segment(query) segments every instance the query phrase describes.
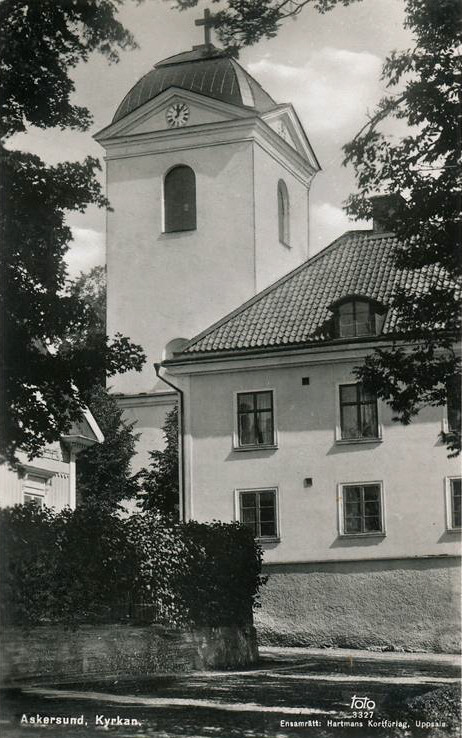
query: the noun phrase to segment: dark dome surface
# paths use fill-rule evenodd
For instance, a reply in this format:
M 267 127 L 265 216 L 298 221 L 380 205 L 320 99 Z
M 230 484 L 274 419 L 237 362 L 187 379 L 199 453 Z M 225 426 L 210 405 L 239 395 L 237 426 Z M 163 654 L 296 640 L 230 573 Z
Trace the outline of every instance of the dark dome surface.
M 250 75 L 233 59 L 220 50 L 212 46 L 202 46 L 188 52 L 184 52 L 161 61 L 149 72 L 138 81 L 125 97 L 114 115 L 113 122 L 116 122 L 161 93 L 170 87 L 176 87 L 198 93 L 211 98 L 236 105 L 252 108 L 261 114 L 275 107 L 276 103 Z

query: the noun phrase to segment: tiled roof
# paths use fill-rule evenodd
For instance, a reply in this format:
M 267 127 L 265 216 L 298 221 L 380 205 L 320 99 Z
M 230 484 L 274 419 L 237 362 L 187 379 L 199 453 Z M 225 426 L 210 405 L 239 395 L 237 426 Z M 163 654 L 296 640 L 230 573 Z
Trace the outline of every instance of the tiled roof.
M 425 291 L 429 284 L 442 281 L 441 273 L 436 266 L 414 271 L 399 271 L 392 257 L 399 246 L 397 238 L 392 234 L 376 234 L 371 231 L 350 231 L 290 273 L 257 295 L 233 312 L 191 340 L 182 353 L 187 355 L 210 352 L 224 352 L 286 346 L 324 341 L 320 333 L 333 314 L 328 307 L 342 298 L 353 295 L 366 297 L 387 307 L 394 291 L 399 287 L 415 291 Z M 390 334 L 396 329 L 398 318 L 394 310 L 388 310 L 381 334 Z
M 235 61 L 218 49 L 204 46 L 196 50 L 176 55 L 160 62 L 137 82 L 125 97 L 114 115 L 113 123 L 121 119 L 170 87 L 176 87 L 198 93 L 228 103 L 252 108 L 261 113 L 274 108 L 277 104 L 246 71 Z

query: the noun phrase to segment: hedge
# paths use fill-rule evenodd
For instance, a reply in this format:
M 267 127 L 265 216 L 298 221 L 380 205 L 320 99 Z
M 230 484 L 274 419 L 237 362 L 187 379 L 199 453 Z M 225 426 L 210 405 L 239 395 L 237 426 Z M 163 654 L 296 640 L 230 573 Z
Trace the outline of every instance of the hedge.
M 0 510 L 0 617 L 3 624 L 29 626 L 44 623 L 61 623 L 74 627 L 83 623 L 136 621 L 165 623 L 181 626 L 245 625 L 252 621 L 252 609 L 259 606 L 258 589 L 265 580 L 261 573 L 262 552 L 248 529 L 237 523 L 197 523 L 173 524 L 152 513 L 139 514 L 123 519 L 91 502 L 72 511 L 68 509 L 60 513 L 27 505 Z

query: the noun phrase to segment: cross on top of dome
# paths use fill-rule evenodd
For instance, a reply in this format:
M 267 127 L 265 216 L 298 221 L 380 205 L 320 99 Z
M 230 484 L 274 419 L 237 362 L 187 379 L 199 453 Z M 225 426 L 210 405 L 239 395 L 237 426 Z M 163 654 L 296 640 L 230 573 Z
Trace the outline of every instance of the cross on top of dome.
M 204 17 L 199 19 L 195 19 L 195 26 L 204 26 L 204 44 L 207 48 L 211 46 L 211 29 L 215 27 L 216 23 L 216 16 L 213 15 L 208 8 L 204 8 Z

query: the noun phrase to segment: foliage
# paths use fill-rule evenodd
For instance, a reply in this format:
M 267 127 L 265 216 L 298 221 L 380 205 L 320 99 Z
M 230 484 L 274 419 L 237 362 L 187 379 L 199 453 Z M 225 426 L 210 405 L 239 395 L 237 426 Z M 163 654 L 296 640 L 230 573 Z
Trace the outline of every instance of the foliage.
M 111 61 L 118 61 L 118 49 L 135 48 L 134 38 L 115 17 L 122 0 L 79 0 L 75 2 L 57 2 L 53 0 L 4 0 L 0 5 L 0 47 L 2 51 L 0 66 L 0 107 L 2 123 L 0 133 L 2 137 L 26 130 L 26 123 L 42 128 L 58 126 L 86 130 L 92 121 L 88 109 L 74 105 L 71 101 L 75 86 L 68 72 L 82 61 L 87 61 L 92 50 L 103 54 Z
M 241 48 L 254 44 L 263 39 L 275 37 L 284 22 L 299 15 L 305 7 L 310 5 L 318 11 L 324 13 L 339 4 L 346 6 L 362 0 L 226 0 L 225 7 L 214 14 L 213 20 L 219 40 L 231 55 L 237 56 Z M 179 10 L 184 10 L 196 6 L 199 0 L 176 0 L 176 5 Z M 221 0 L 213 0 L 214 4 Z
M 119 407 L 115 398 L 108 393 L 103 386 L 96 385 L 89 393 L 85 394 L 85 399 L 104 436 L 104 443 L 96 444 L 80 452 L 78 458 L 76 483 L 78 503 L 93 500 L 96 505 L 118 508 L 120 502 L 136 497 L 139 488 L 138 481 L 138 474 L 132 474 L 130 465 L 135 452 L 135 447 L 139 435 L 134 433 L 133 428 L 134 423 L 128 423 L 123 418 L 123 412 Z
M 87 156 L 83 163 L 67 162 L 48 167 L 39 157 L 2 146 L 0 150 L 2 175 L 0 232 L 4 246 L 1 257 L 2 289 L 0 308 L 4 320 L 2 342 L 4 361 L 0 386 L 2 390 L 0 413 L 2 417 L 0 453 L 14 464 L 16 450 L 19 446 L 31 457 L 68 430 L 71 422 L 79 416 L 82 391 L 89 388 L 102 364 L 109 376 L 130 369 L 139 370 L 144 360 L 141 347 L 130 343 L 128 338 L 117 335 L 109 342 L 104 336 L 94 337 L 94 341 L 69 347 L 69 337 L 90 333 L 91 311 L 75 293 L 65 293 L 66 268 L 64 260 L 72 235 L 65 216 L 71 211 L 83 212 L 90 203 L 104 208 L 107 204 L 95 175 L 100 166 L 97 160 Z M 71 98 L 74 86 L 68 72 L 95 50 L 116 61 L 119 48 L 133 47 L 133 39 L 114 17 L 121 0 L 81 0 L 75 3 L 57 3 L 53 0 L 4 0 L 0 5 L 0 41 L 2 52 L 0 62 L 1 136 L 6 139 L 32 125 L 43 128 L 54 126 L 86 130 L 91 122 L 89 110 L 73 105 Z
M 6 624 L 28 625 L 52 622 L 75 626 L 80 623 L 125 621 L 139 603 L 152 620 L 178 626 L 246 624 L 251 621 L 252 605 L 258 606 L 258 591 L 265 578 L 261 576 L 261 550 L 247 528 L 235 523 L 189 524 L 173 524 L 152 513 L 140 514 L 124 519 L 90 500 L 73 511 L 68 509 L 58 514 L 29 505 L 0 510 L 1 557 L 0 606 L 2 622 Z
M 33 503 L 7 509 L 0 509 L 0 610 L 2 622 L 32 624 L 37 622 L 53 609 L 54 601 L 51 583 L 55 580 L 56 558 L 56 539 L 53 513 L 48 509 L 40 510 Z
M 415 45 L 411 50 L 392 53 L 384 65 L 383 76 L 390 90 L 400 89 L 381 100 L 373 118 L 345 149 L 345 162 L 354 164 L 359 192 L 348 200 L 348 211 L 356 217 L 370 217 L 369 196 L 381 188 L 388 192 L 405 194 L 405 202 L 396 215 L 393 226 L 401 244 L 397 259 L 401 269 L 422 269 L 431 285 L 425 290 L 397 289 L 390 305 L 400 315 L 399 334 L 411 342 L 411 350 L 406 350 L 398 343 L 391 348 L 375 351 L 357 371 L 358 376 L 382 398 L 389 403 L 397 419 L 408 424 L 424 405 L 444 405 L 447 400 L 447 387 L 460 379 L 460 362 L 452 349 L 460 333 L 460 292 L 457 287 L 461 275 L 460 166 L 460 143 L 458 119 L 460 115 L 460 81 L 457 69 L 456 28 L 460 18 L 459 0 L 406 0 L 406 24 L 414 33 Z M 409 133 L 398 142 L 381 130 L 380 125 L 385 118 L 405 119 L 411 128 Z M 450 449 L 460 447 L 460 432 L 448 439 Z
M 155 450 L 150 453 L 150 467 L 140 473 L 140 480 L 142 487 L 142 491 L 139 496 L 140 505 L 143 511 L 158 511 L 163 515 L 178 519 L 179 503 L 178 417 L 178 416 L 178 408 L 174 407 L 167 415 L 163 429 L 165 441 L 164 451 Z
M 195 521 L 190 521 L 180 527 L 187 554 L 186 566 L 182 570 L 179 589 L 181 601 L 185 603 L 188 621 L 206 625 L 228 625 L 235 624 L 244 625 L 252 620 L 252 606 L 259 607 L 258 592 L 260 585 L 266 583 L 267 577 L 261 577 L 262 552 L 249 529 L 238 523 L 223 523 L 215 521 L 208 525 L 200 524 Z

